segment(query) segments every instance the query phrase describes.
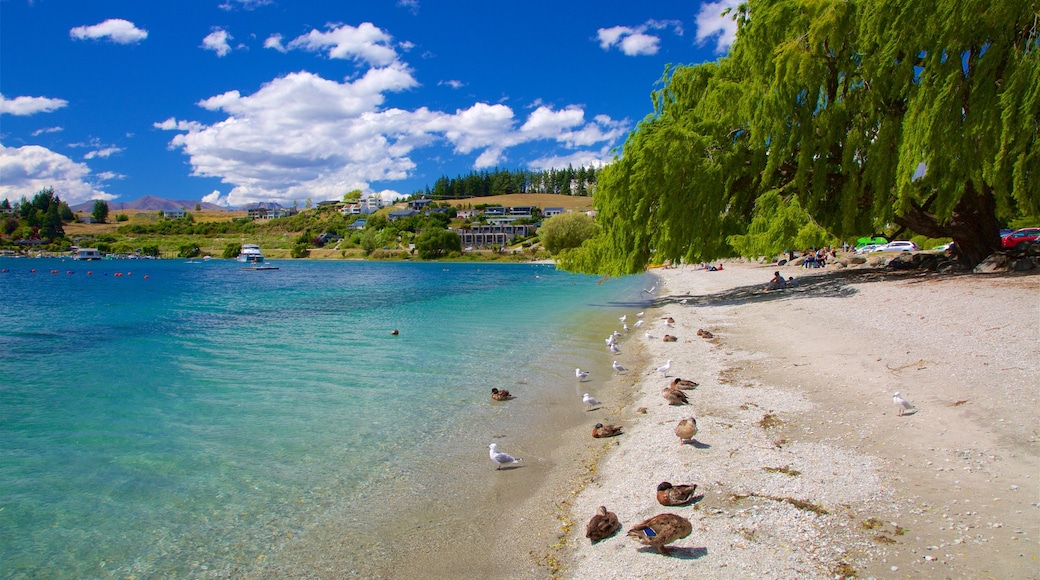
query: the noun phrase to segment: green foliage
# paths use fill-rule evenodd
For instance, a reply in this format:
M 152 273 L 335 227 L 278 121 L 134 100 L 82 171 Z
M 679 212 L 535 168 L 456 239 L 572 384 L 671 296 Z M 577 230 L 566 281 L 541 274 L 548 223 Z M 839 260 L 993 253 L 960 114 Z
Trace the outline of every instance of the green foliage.
M 118 213 L 115 217 L 116 222 L 125 222 L 129 220 L 129 216 L 125 213 Z
M 225 247 L 222 253 L 221 257 L 225 259 L 231 259 L 236 258 L 241 252 L 241 244 L 237 243 L 228 243 Z
M 596 188 L 599 170 L 594 167 L 581 167 L 577 169 L 569 166 L 563 169 L 551 169 L 539 172 L 520 170 L 513 171 L 497 169 L 490 171 L 484 170 L 453 178 L 442 176 L 435 183 L 431 190 L 428 186 L 425 190 L 413 192 L 413 198 L 423 197 L 429 199 L 459 199 L 473 197 L 483 197 L 515 193 L 548 193 L 585 196 L 591 195 Z
M 104 200 L 99 199 L 94 202 L 91 214 L 97 223 L 106 223 L 109 212 L 109 208 L 107 202 Z
M 305 258 L 308 256 L 310 247 L 308 243 L 300 243 L 298 242 L 291 247 L 290 254 L 290 258 Z
M 355 189 L 345 193 L 343 197 L 343 201 L 349 203 L 353 203 L 359 201 L 361 197 L 363 192 L 359 189 Z
M 729 238 L 749 252 L 761 245 L 762 230 L 751 230 L 759 197 L 776 191 L 787 204 L 793 201 L 828 233 L 845 239 L 898 226 L 931 238 L 952 237 L 963 262 L 977 262 L 998 246 L 998 226 L 1020 216 L 1040 214 L 1040 82 L 1040 31 L 1035 0 L 750 0 L 737 10 L 738 34 L 728 56 L 711 63 L 666 69 L 662 88 L 653 93 L 654 110 L 627 139 L 620 157 L 600 173 L 595 203 L 603 233 L 561 262 L 574 268 L 611 274 L 640 272 L 648 264 L 667 260 L 697 262 L 727 256 Z M 818 232 L 805 230 L 795 237 L 818 239 Z
M 451 252 L 457 252 L 461 251 L 461 238 L 456 232 L 442 228 L 436 227 L 430 227 L 423 230 L 421 234 L 415 239 L 415 244 L 419 257 L 425 260 L 438 258 Z
M 200 248 L 194 244 L 184 244 L 180 246 L 178 253 L 178 257 L 185 258 L 193 258 L 199 256 L 201 252 Z
M 833 238 L 824 230 L 815 224 L 809 215 L 801 207 L 797 199 L 784 200 L 778 191 L 773 190 L 764 194 L 757 199 L 752 219 L 745 234 L 729 236 L 727 240 L 736 252 L 742 256 L 753 259 L 764 257 L 771 258 L 788 250 L 796 249 L 817 248 L 833 244 Z
M 558 215 L 545 220 L 538 230 L 538 235 L 544 247 L 552 254 L 558 254 L 561 250 L 579 247 L 585 240 L 590 238 L 598 232 L 598 228 L 592 218 L 581 212 L 572 212 Z
M 70 207 L 66 202 L 62 201 L 59 204 L 59 216 L 62 222 L 70 222 L 75 220 L 75 216 Z

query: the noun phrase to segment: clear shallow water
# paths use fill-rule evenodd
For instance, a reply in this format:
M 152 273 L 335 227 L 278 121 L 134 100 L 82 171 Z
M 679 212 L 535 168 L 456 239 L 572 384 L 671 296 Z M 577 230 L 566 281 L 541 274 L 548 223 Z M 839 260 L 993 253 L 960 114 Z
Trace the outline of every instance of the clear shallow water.
M 545 265 L 447 264 L 291 261 L 275 271 L 243 271 L 236 262 L 136 261 L 79 262 L 42 259 L 0 259 L 0 330 L 0 538 L 0 577 L 104 577 L 137 574 L 166 576 L 246 566 L 328 510 L 356 500 L 362 487 L 383 485 L 396 466 L 410 466 L 434 448 L 439 455 L 475 442 L 483 455 L 489 424 L 501 430 L 503 417 L 486 403 L 489 384 L 513 388 L 519 376 L 530 393 L 572 386 L 574 365 L 602 364 L 606 351 L 588 338 L 616 325 L 616 316 L 640 300 L 641 277 L 607 281 L 565 273 Z M 359 514 L 383 507 L 358 505 Z

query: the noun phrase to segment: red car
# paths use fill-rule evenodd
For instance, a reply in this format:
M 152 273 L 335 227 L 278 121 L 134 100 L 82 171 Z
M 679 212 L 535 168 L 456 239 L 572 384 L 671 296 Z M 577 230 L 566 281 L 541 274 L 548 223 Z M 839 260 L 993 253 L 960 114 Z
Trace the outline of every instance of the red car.
M 1029 228 L 1022 228 L 1011 233 L 1001 239 L 1001 244 L 1004 249 L 1016 249 L 1023 250 L 1031 243 L 1040 238 L 1040 228 L 1035 227 Z

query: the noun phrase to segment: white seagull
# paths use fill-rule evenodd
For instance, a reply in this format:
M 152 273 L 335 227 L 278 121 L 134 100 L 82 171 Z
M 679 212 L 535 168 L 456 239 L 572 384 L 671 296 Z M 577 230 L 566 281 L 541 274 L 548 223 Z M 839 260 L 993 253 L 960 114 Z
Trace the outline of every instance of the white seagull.
M 612 353 L 616 354 L 620 353 L 620 349 L 619 348 L 616 344 L 612 343 L 611 343 L 608 348 Z
M 688 299 L 685 299 L 685 298 L 680 301 L 680 304 L 684 305 L 688 303 Z
M 648 331 L 645 332 L 645 337 L 649 340 L 653 340 L 657 338 Z
M 634 326 L 638 328 L 639 327 L 641 327 L 644 323 L 644 321 L 643 320 L 639 320 L 635 322 Z
M 622 335 L 620 332 L 615 330 L 613 333 L 613 336 L 617 337 L 621 337 Z
M 672 361 L 669 358 L 665 364 L 657 368 L 656 370 L 664 374 L 666 378 L 668 375 L 668 371 L 670 370 Z
M 651 287 L 652 288 L 642 290 L 643 293 L 650 294 L 652 295 L 655 291 L 656 289 L 656 285 L 655 285 Z
M 619 320 L 624 323 L 626 321 L 627 317 L 627 315 L 621 315 L 623 316 L 619 317 Z
M 916 410 L 916 407 L 913 405 L 898 392 L 893 394 L 893 403 L 899 407 L 898 412 L 898 416 L 902 416 L 906 411 L 911 410 Z
M 640 312 L 635 315 L 639 318 L 642 318 L 644 316 L 644 312 Z
M 616 373 L 620 373 L 625 371 L 628 370 L 617 362 L 619 361 L 614 360 L 612 364 L 613 369 Z
M 583 402 L 588 406 L 587 410 L 591 410 L 595 407 L 599 406 L 601 403 L 587 393 L 585 393 L 582 398 Z
M 493 443 L 489 445 L 489 455 L 491 460 L 498 465 L 497 470 L 501 469 L 503 465 L 519 463 L 523 460 L 519 458 L 515 458 L 508 454 L 497 450 L 497 444 Z
M 614 345 L 616 341 L 616 339 L 612 333 L 607 339 L 605 339 L 607 346 Z
M 584 379 L 588 377 L 589 373 L 588 371 L 583 371 L 579 368 L 575 368 L 575 375 L 576 377 L 579 382 L 584 380 Z
M 629 327 L 626 322 L 624 325 L 623 323 L 623 329 L 626 333 L 629 332 L 630 332 L 630 327 Z

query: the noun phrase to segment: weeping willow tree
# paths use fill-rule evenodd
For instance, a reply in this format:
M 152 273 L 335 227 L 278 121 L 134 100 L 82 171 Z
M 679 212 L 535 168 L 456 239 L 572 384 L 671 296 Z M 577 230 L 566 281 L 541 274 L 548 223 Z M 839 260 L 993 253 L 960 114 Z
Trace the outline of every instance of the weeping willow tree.
M 640 272 L 651 262 L 706 261 L 733 253 L 726 240 L 748 234 L 759 196 L 777 194 L 786 205 L 795 200 L 813 222 L 841 239 L 900 227 L 928 237 L 952 237 L 965 265 L 973 265 L 999 247 L 999 225 L 1021 215 L 1040 216 L 1040 49 L 1040 19 L 1037 0 L 751 0 L 737 12 L 738 35 L 729 55 L 713 63 L 669 69 L 654 96 L 654 111 L 630 134 L 618 158 L 601 173 L 595 204 L 604 233 L 560 258 L 562 268 L 616 274 Z

